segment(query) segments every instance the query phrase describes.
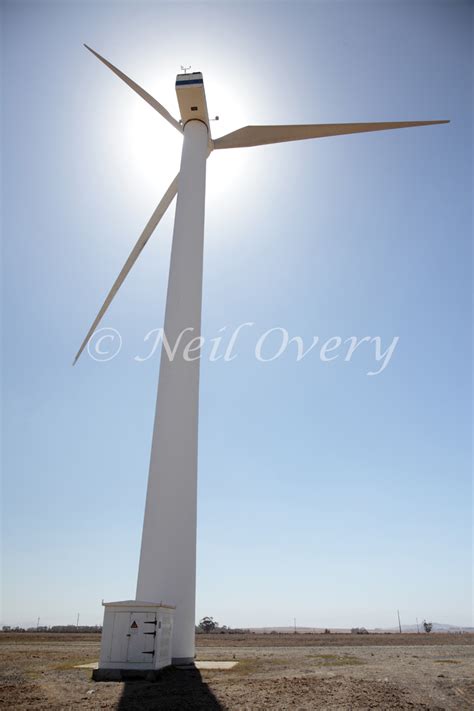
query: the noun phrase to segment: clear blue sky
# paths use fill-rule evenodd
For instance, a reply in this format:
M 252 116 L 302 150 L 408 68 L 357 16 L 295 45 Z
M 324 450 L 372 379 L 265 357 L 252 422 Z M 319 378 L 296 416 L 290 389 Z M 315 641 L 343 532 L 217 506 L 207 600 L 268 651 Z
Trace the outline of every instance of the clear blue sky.
M 159 362 L 158 356 L 139 364 L 133 356 L 145 352 L 144 335 L 162 325 L 174 208 L 167 214 L 102 323 L 121 331 L 123 350 L 109 363 L 97 363 L 85 354 L 73 369 L 71 361 L 104 297 L 180 162 L 179 134 L 81 46 L 85 41 L 141 84 L 177 115 L 174 81 L 182 63 L 203 71 L 210 113 L 222 118 L 211 125 L 215 137 L 246 124 L 452 119 L 448 125 L 213 153 L 208 164 L 203 330 L 208 339 L 250 320 L 232 363 L 202 361 L 200 422 L 197 616 L 213 615 L 221 624 L 255 626 L 297 624 L 312 626 L 394 626 L 398 607 L 404 624 L 424 618 L 464 625 L 471 623 L 471 396 L 472 2 L 171 3 L 147 2 L 36 2 L 3 2 L 3 409 L 4 591 L 2 620 L 9 624 L 49 624 L 102 621 L 101 601 L 134 597 Z M 362 345 L 351 361 L 321 362 L 316 351 L 297 363 L 291 350 L 273 363 L 260 363 L 252 353 L 259 334 L 277 325 L 304 339 L 379 335 L 386 346 L 395 335 L 400 339 L 389 366 L 377 377 L 366 376 L 375 359 Z

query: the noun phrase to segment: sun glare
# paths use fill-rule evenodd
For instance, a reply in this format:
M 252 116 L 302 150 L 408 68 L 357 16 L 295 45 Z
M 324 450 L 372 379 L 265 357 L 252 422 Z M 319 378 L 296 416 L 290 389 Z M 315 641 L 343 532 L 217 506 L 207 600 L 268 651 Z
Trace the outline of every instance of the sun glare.
M 127 193 L 140 215 L 150 214 L 179 170 L 183 137 L 143 100 L 119 85 L 105 109 L 104 124 L 108 126 L 107 142 L 110 158 L 108 164 L 113 172 L 126 186 Z M 258 150 L 246 149 L 215 150 L 209 157 L 207 168 L 206 191 L 206 209 L 218 220 L 225 214 L 227 220 L 232 213 L 232 205 L 240 204 L 244 199 L 249 208 L 249 200 L 257 199 L 257 193 L 252 187 L 264 179 L 264 166 Z M 243 80 L 230 82 L 221 74 L 204 75 L 211 136 L 215 139 L 244 126 L 259 122 L 251 110 L 259 106 L 251 97 L 249 89 Z M 158 87 L 152 77 L 138 73 L 140 83 L 166 107 L 175 118 L 180 119 L 174 86 L 175 74 L 169 74 L 169 85 L 161 80 Z M 214 120 L 217 114 L 220 120 Z
M 171 182 L 179 169 L 181 146 L 182 139 L 177 131 L 166 123 L 156 112 L 143 102 L 143 107 L 135 101 L 125 118 L 125 137 L 130 167 L 137 176 L 141 183 L 146 183 L 152 190 L 159 180 L 159 184 Z

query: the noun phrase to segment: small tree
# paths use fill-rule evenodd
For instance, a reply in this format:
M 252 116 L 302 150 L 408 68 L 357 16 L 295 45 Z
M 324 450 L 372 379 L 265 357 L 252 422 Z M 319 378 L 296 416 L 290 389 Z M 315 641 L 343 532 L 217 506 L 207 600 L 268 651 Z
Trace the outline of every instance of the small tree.
M 425 619 L 422 624 L 425 632 L 428 633 L 432 632 L 433 624 L 432 622 L 427 622 Z
M 209 633 L 213 631 L 218 627 L 218 623 L 211 617 L 205 617 L 200 620 L 199 625 L 199 629 L 205 633 Z

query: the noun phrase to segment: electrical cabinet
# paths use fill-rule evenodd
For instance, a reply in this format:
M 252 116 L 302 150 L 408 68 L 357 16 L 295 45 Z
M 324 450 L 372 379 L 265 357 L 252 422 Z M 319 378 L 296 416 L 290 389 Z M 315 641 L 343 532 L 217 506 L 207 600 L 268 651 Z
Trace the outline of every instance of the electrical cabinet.
M 156 670 L 171 664 L 172 644 L 172 632 L 175 607 L 169 605 L 136 601 L 121 601 L 117 602 L 104 603 L 104 619 L 101 643 L 101 649 L 99 669 L 146 670 Z

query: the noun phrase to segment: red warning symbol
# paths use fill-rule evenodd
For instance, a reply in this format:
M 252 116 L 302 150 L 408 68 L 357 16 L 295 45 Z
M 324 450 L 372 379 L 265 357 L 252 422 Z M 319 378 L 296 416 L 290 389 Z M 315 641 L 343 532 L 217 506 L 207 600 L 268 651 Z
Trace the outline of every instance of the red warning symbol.
M 131 625 L 131 629 L 137 629 L 138 627 L 137 623 L 135 622 L 137 621 L 133 621 Z

